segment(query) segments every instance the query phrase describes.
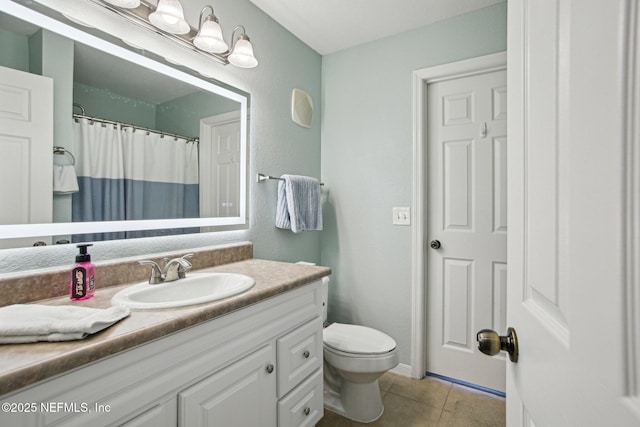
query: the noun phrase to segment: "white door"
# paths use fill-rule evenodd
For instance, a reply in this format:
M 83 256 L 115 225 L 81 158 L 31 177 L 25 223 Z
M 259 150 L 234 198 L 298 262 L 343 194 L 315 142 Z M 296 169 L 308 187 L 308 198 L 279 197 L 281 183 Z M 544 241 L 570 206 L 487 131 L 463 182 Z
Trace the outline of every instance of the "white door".
M 509 88 L 508 219 L 509 226 L 508 259 L 508 326 L 516 328 L 519 344 L 519 362 L 507 364 L 507 425 L 512 426 L 536 426 L 623 427 L 640 425 L 640 139 L 640 82 L 638 30 L 638 1 L 614 0 L 567 1 L 510 0 L 508 15 L 508 84 Z
M 0 224 L 24 224 L 47 223 L 52 222 L 53 176 L 53 81 L 49 78 L 0 66 L 0 154 L 0 199 L 2 203 L 0 210 Z M 0 239 L 0 248 L 30 246 L 37 241 L 51 242 L 49 236 L 20 239 Z
M 501 70 L 429 84 L 427 101 L 428 169 L 427 236 L 436 245 L 427 249 L 427 371 L 501 391 L 505 391 L 505 357 L 487 358 L 476 349 L 475 335 L 477 330 L 487 325 L 500 330 L 506 328 L 506 273 L 507 269 L 506 176 L 507 125 L 506 106 L 506 71 Z
M 240 112 L 236 111 L 204 119 L 201 123 L 201 136 L 199 149 L 200 169 L 200 217 L 231 217 L 239 215 L 239 194 L 241 147 Z

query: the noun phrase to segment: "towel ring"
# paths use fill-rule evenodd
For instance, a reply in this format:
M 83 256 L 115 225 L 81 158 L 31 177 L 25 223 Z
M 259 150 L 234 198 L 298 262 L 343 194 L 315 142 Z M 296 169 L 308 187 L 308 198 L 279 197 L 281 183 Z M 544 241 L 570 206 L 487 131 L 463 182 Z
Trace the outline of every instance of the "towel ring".
M 71 157 L 72 161 L 72 165 L 74 165 L 75 167 L 76 161 L 75 156 L 69 151 L 63 147 L 59 146 L 54 146 L 53 149 L 53 153 L 59 155 L 63 155 L 67 154 Z

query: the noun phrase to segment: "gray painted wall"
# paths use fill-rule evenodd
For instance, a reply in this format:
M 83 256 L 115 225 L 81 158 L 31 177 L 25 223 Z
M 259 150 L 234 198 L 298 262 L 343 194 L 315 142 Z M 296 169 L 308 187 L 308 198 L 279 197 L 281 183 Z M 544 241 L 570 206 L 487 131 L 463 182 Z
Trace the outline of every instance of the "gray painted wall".
M 324 226 L 321 248 L 321 263 L 332 268 L 333 273 L 330 288 L 329 320 L 351 322 L 373 327 L 386 332 L 398 342 L 401 363 L 410 364 L 411 300 L 411 227 L 392 225 L 392 207 L 412 206 L 412 74 L 414 70 L 506 50 L 507 4 L 503 3 L 395 36 L 322 57 L 322 178 L 329 190 L 324 209 Z

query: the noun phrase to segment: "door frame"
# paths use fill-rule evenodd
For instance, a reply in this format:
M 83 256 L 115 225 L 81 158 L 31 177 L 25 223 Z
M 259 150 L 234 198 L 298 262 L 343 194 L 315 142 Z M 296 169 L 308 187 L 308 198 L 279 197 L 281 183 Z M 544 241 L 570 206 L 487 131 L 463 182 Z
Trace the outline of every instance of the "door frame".
M 442 81 L 507 69 L 507 52 L 501 52 L 464 60 L 417 70 L 413 72 L 413 189 L 412 200 L 413 212 L 412 249 L 412 271 L 411 275 L 412 291 L 411 354 L 411 378 L 423 378 L 426 370 L 426 317 L 427 298 L 426 279 L 426 246 L 428 231 L 426 226 L 427 212 L 426 208 L 427 194 L 426 178 L 428 174 L 427 165 L 427 106 L 428 84 Z

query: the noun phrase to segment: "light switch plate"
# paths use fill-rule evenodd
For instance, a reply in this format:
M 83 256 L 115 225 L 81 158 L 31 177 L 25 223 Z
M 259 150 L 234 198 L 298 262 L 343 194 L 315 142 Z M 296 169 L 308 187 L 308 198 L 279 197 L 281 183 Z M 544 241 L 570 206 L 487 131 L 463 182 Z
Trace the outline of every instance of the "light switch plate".
M 393 207 L 393 225 L 411 225 L 411 212 L 410 207 Z

